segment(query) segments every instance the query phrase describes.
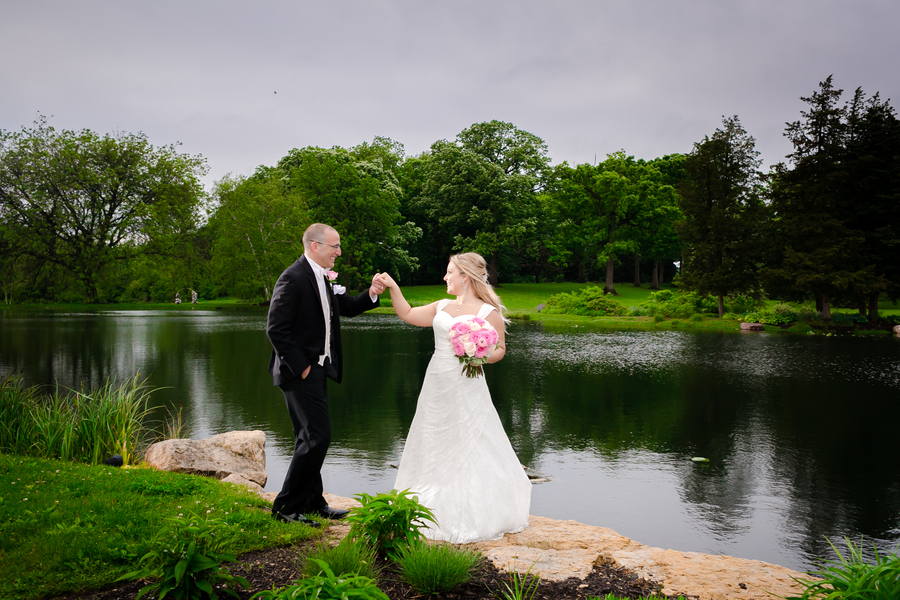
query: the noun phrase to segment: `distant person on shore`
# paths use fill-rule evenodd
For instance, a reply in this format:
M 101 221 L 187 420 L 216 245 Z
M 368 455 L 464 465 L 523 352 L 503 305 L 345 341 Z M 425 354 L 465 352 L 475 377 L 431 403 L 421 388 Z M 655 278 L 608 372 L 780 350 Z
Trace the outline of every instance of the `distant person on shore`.
M 451 256 L 444 278 L 448 294 L 456 296 L 455 300 L 445 299 L 420 307 L 412 308 L 391 276 L 383 273 L 379 278 L 389 290 L 395 312 L 403 320 L 414 325 L 434 328 L 435 350 L 426 372 L 394 486 L 398 490 L 409 489 L 436 517 L 438 525 L 431 525 L 424 533 L 428 538 L 458 543 L 498 539 L 506 533 L 522 531 L 528 524 L 532 486 L 512 447 L 494 407 L 480 364 L 496 363 L 504 357 L 506 348 L 504 307 L 489 283 L 484 258 L 474 252 Z

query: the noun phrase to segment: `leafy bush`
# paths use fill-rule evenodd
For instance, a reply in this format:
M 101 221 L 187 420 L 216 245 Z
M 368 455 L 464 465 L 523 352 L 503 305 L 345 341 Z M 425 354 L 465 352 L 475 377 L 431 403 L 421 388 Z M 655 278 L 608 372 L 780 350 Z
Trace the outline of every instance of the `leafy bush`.
M 778 315 L 787 316 L 795 316 L 796 312 L 792 306 L 786 303 L 779 303 L 770 308 L 768 312 Z
M 701 322 L 704 320 L 704 316 L 700 314 L 694 313 L 696 314 L 691 315 L 690 320 L 692 322 Z
M 652 292 L 647 302 L 642 305 L 653 315 L 661 315 L 671 318 L 689 318 L 694 314 L 718 314 L 717 302 L 709 296 L 702 296 L 694 292 L 685 293 L 677 296 L 670 290 L 662 290 L 658 292 Z
M 139 570 L 123 575 L 119 580 L 152 578 L 158 580 L 140 589 L 137 599 L 152 591 L 161 600 L 170 594 L 177 600 L 199 600 L 205 598 L 218 598 L 214 586 L 224 583 L 222 590 L 235 597 L 239 596 L 230 586 L 248 587 L 247 580 L 239 576 L 233 576 L 222 566 L 222 562 L 236 562 L 236 557 L 225 550 L 231 541 L 231 530 L 228 524 L 217 518 L 198 519 L 193 516 L 187 518 L 170 518 L 168 526 L 161 531 L 155 542 L 155 548 L 141 558 Z
M 835 561 L 823 561 L 821 569 L 810 574 L 819 578 L 812 580 L 797 580 L 806 588 L 800 597 L 794 597 L 788 600 L 895 600 L 900 597 L 900 557 L 896 553 L 882 557 L 875 548 L 875 561 L 872 565 L 865 561 L 860 548 L 845 537 L 850 556 L 846 559 L 837 548 L 829 541 L 839 560 Z
M 634 306 L 629 308 L 629 312 L 631 316 L 639 317 L 644 316 L 652 316 L 650 312 L 646 307 L 642 306 Z
M 752 297 L 744 295 L 738 295 L 734 296 L 729 296 L 725 298 L 725 304 L 728 311 L 741 314 L 753 311 L 762 307 L 766 304 L 763 302 Z
M 865 324 L 869 323 L 868 322 L 867 316 L 856 313 L 832 313 L 832 317 L 831 322 L 836 325 Z
M 402 549 L 397 553 L 396 560 L 402 579 L 418 591 L 425 594 L 443 593 L 471 580 L 473 570 L 482 560 L 481 554 L 474 550 L 460 548 L 447 544 L 430 544 L 418 542 Z
M 821 314 L 812 307 L 805 307 L 801 306 L 796 309 L 795 313 L 798 320 L 803 321 L 812 321 L 821 318 Z
M 755 313 L 749 313 L 743 316 L 742 320 L 745 322 L 758 323 L 775 326 L 792 323 L 796 321 L 796 316 L 792 313 L 788 315 L 782 315 L 767 311 Z
M 654 321 L 655 323 L 659 323 L 664 321 L 664 317 L 660 314 L 656 314 L 654 317 Z
M 331 547 L 326 542 L 313 546 L 302 559 L 301 571 L 305 577 L 313 577 L 324 573 L 320 563 L 326 563 L 333 572 L 338 575 L 361 575 L 377 581 L 381 570 L 377 563 L 375 550 L 362 540 L 353 540 L 346 536 L 338 545 Z
M 727 312 L 722 316 L 722 320 L 739 321 L 743 320 L 743 315 L 731 312 Z
M 437 524 L 435 518 L 431 510 L 423 505 L 407 490 L 399 491 L 393 490 L 389 493 L 380 493 L 375 496 L 363 493 L 355 496 L 360 502 L 362 506 L 351 509 L 345 520 L 352 525 L 349 534 L 353 540 L 362 538 L 378 551 L 383 552 L 392 559 L 396 558 L 397 551 L 425 538 L 419 529 L 425 526 L 426 521 Z
M 569 293 L 561 293 L 553 295 L 547 300 L 547 306 L 543 312 L 554 314 L 569 314 L 591 316 L 623 316 L 629 313 L 628 309 L 604 293 L 602 289 L 595 286 L 591 286 Z
M 373 580 L 361 575 L 348 575 L 336 576 L 325 561 L 314 559 L 321 569 L 321 573 L 312 577 L 302 579 L 293 585 L 260 592 L 251 597 L 252 599 L 269 600 L 302 600 L 347 599 L 351 598 L 362 600 L 389 600 L 388 596 L 378 588 Z

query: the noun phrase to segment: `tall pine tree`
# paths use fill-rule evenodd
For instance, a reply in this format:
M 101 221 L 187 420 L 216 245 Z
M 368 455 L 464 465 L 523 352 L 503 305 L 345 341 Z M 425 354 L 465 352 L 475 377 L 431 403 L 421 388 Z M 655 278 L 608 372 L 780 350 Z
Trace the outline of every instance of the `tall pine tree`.
M 876 98 L 866 101 L 860 89 L 845 106 L 838 105 L 843 91 L 834 88 L 830 75 L 809 98 L 801 98 L 810 108 L 802 113 L 802 119 L 789 124 L 785 133 L 795 148 L 789 156 L 793 169 L 781 164 L 776 166 L 771 191 L 771 205 L 774 215 L 767 246 L 770 252 L 763 275 L 768 293 L 792 300 L 814 299 L 825 320 L 831 319 L 831 305 L 860 306 L 868 300 L 876 313 L 878 293 L 890 287 L 886 274 L 890 269 L 880 257 L 888 255 L 887 248 L 895 247 L 897 235 L 893 224 L 882 221 L 892 214 L 896 223 L 896 149 L 890 150 L 892 110 Z M 884 174 L 893 170 L 893 182 Z
M 760 198 L 761 174 L 758 169 L 760 164 L 754 138 L 745 131 L 737 116 L 723 119 L 723 127 L 694 146 L 694 150 L 684 161 L 684 176 L 679 187 L 681 194 L 681 209 L 685 217 L 678 227 L 685 245 L 681 281 L 685 288 L 717 296 L 720 317 L 724 314 L 724 296 L 735 293 L 757 293 L 759 286 L 758 278 L 759 240 L 764 212 Z

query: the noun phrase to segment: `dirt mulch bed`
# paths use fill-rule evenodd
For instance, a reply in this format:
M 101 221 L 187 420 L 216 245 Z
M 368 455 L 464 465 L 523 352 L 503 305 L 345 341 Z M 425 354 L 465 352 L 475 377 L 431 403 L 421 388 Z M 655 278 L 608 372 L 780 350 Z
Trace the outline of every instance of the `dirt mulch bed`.
M 641 578 L 623 568 L 612 565 L 595 566 L 591 574 L 584 579 L 570 578 L 564 581 L 542 581 L 534 598 L 540 600 L 586 599 L 592 597 L 603 598 L 610 593 L 623 598 L 639 598 L 657 594 L 661 599 L 666 597 L 658 593 L 659 584 Z M 257 592 L 291 584 L 301 576 L 298 570 L 298 557 L 302 546 L 289 546 L 248 553 L 239 557 L 239 562 L 229 569 L 232 575 L 244 576 L 250 584 L 249 588 L 238 591 L 239 597 L 243 600 L 248 599 Z M 437 600 L 497 600 L 505 589 L 504 583 L 512 584 L 507 574 L 500 571 L 486 560 L 473 580 L 446 593 L 434 595 L 423 595 L 398 579 L 395 573 L 384 570 L 379 586 L 391 600 L 412 600 L 416 598 L 427 598 Z M 145 582 L 130 582 L 105 590 L 86 593 L 72 593 L 56 596 L 54 600 L 133 600 Z M 222 593 L 219 598 L 228 598 L 232 596 Z M 150 594 L 143 597 L 150 600 Z

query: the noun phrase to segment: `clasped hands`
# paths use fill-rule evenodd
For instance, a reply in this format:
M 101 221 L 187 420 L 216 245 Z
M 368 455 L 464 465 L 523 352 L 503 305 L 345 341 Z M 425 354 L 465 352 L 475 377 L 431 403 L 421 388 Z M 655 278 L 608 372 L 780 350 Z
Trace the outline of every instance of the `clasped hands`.
M 386 273 L 376 273 L 373 277 L 369 292 L 372 296 L 380 295 L 389 287 L 396 284 L 392 277 Z

